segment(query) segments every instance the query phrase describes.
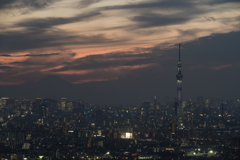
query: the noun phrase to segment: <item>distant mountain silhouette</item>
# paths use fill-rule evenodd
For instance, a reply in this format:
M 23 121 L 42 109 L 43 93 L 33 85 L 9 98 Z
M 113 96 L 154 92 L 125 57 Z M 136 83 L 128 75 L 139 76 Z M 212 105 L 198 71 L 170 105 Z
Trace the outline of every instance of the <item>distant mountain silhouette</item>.
M 35 85 L 58 85 L 58 86 L 70 84 L 70 83 L 66 81 L 62 78 L 56 75 L 50 75 L 36 82 Z
M 136 102 L 140 103 L 144 100 L 153 98 L 154 94 L 153 88 L 158 89 L 153 85 L 162 81 L 162 77 L 161 79 L 153 77 L 154 78 L 144 77 L 131 77 L 110 81 L 91 82 L 87 83 L 77 84 L 72 84 L 66 81 L 62 78 L 58 76 L 49 76 L 42 79 L 37 82 L 32 84 L 9 86 L 0 86 L 0 97 L 6 96 L 12 99 L 17 99 L 21 100 L 27 98 L 34 100 L 37 98 L 50 98 L 60 100 L 63 96 L 71 100 L 75 100 L 81 99 L 88 103 L 99 104 L 136 104 Z M 146 81 L 150 79 L 157 81 L 149 84 Z M 173 82 L 175 82 L 175 78 Z

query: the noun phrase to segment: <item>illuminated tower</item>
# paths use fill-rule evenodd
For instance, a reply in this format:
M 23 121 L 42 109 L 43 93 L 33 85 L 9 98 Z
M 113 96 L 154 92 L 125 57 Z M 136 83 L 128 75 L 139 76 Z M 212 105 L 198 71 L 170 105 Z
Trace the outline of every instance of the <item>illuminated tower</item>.
M 181 54 L 180 50 L 181 44 L 179 44 L 179 59 L 177 67 L 178 65 L 178 74 L 176 75 L 177 81 L 177 99 L 179 106 L 179 116 L 182 116 L 183 112 L 182 103 L 182 82 L 183 76 L 181 72 L 182 72 L 181 66 L 182 68 L 181 59 Z

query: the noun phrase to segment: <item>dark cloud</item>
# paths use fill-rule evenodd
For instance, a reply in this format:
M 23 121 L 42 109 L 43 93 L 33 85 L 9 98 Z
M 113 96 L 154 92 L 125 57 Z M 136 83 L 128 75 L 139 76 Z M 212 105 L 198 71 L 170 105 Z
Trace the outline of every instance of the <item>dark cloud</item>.
M 54 17 L 38 19 L 28 19 L 20 22 L 14 25 L 14 27 L 26 27 L 22 32 L 15 31 L 11 31 L 0 33 L 0 52 L 9 52 L 24 51 L 24 50 L 40 48 L 45 47 L 52 47 L 68 45 L 68 44 L 73 45 L 77 44 L 78 45 L 94 44 L 101 43 L 105 43 L 116 42 L 113 40 L 107 39 L 104 35 L 98 34 L 100 35 L 73 35 L 66 31 L 54 29 L 53 27 L 57 25 L 78 22 L 83 21 L 90 18 L 101 14 L 98 12 L 92 12 L 88 13 L 79 15 L 73 17 L 65 18 L 54 18 Z
M 112 10 L 127 9 L 132 11 L 130 12 L 134 12 L 137 13 L 137 16 L 128 18 L 134 22 L 138 22 L 133 26 L 126 26 L 125 29 L 129 29 L 132 30 L 138 28 L 144 28 L 162 26 L 172 25 L 176 24 L 180 24 L 186 22 L 195 18 L 199 15 L 205 13 L 209 12 L 209 10 L 204 10 L 199 8 L 198 6 L 201 5 L 201 2 L 195 2 L 188 0 L 181 1 L 173 0 L 164 0 L 160 1 L 156 0 L 156 1 L 152 2 L 154 1 L 143 3 L 133 3 L 129 5 L 121 5 L 115 6 L 105 7 L 102 9 Z M 157 13 L 158 10 L 163 11 L 163 12 L 169 10 L 178 10 L 179 12 L 177 13 L 164 15 L 164 14 Z
M 23 56 L 27 56 L 31 57 L 29 56 L 34 57 L 41 57 L 45 56 L 43 57 L 48 56 L 52 56 L 59 55 L 59 53 L 52 53 L 48 54 L 27 54 Z
M 205 19 L 209 21 L 214 21 L 217 20 L 213 17 L 206 17 L 204 16 Z
M 89 13 L 77 15 L 73 17 L 66 18 L 58 17 L 53 17 L 37 19 L 27 19 L 16 24 L 15 23 L 15 27 L 26 27 L 34 29 L 49 29 L 54 26 L 59 25 L 67 24 L 71 23 L 78 22 L 88 19 L 95 16 L 100 15 L 100 12 L 93 12 Z
M 189 65 L 190 66 L 195 64 L 196 65 L 206 65 L 204 64 L 212 65 L 216 64 L 220 65 L 231 64 L 239 63 L 240 59 L 240 47 L 239 49 L 238 44 L 240 41 L 240 32 L 229 32 L 231 33 L 223 34 L 215 34 L 210 36 L 199 38 L 198 40 L 190 42 L 183 44 L 183 55 L 187 60 L 185 65 Z
M 0 55 L 0 56 L 5 57 L 11 57 L 11 55 L 7 54 L 4 54 Z
M 210 1 L 209 4 L 213 5 L 217 4 L 221 4 L 226 3 L 236 2 L 240 3 L 240 1 L 238 0 L 212 0 L 214 1 Z
M 185 30 L 177 29 L 178 33 L 179 31 L 180 36 L 178 37 L 187 36 L 193 36 L 195 38 L 198 33 L 204 31 L 204 29 L 189 29 Z
M 101 1 L 102 0 L 81 0 L 80 3 L 80 7 L 86 7 L 95 3 L 97 3 Z
M 175 9 L 179 10 L 180 9 L 183 11 L 187 12 L 190 14 L 196 14 L 206 12 L 199 9 L 198 8 L 199 5 L 202 4 L 207 4 L 209 5 L 226 3 L 233 2 L 240 2 L 239 0 L 217 0 L 206 2 L 205 1 L 203 2 L 199 1 L 197 2 L 189 0 L 184 0 L 180 1 L 176 0 L 157 0 L 155 1 L 148 2 L 142 3 L 133 3 L 126 5 L 121 5 L 104 7 L 101 9 L 108 10 L 126 9 L 130 9 L 135 11 L 139 11 L 139 8 L 142 12 L 142 9 L 146 10 L 163 9 L 165 10 L 168 9 L 174 10 Z
M 10 69 L 14 67 L 6 66 L 0 64 L 0 69 L 3 70 Z
M 54 2 L 61 1 L 59 0 L 20 0 L 22 1 L 18 0 L 1 0 L 0 3 L 0 9 L 8 9 L 15 8 L 19 9 L 23 8 L 34 9 L 41 9 L 46 7 L 54 3 Z
M 183 23 L 191 19 L 192 18 L 182 16 L 180 17 L 176 15 L 174 16 L 165 15 L 149 13 L 145 13 L 140 16 L 136 16 L 130 19 L 133 21 L 141 23 L 140 24 L 136 26 L 145 27 L 149 27 L 164 26 L 168 25 L 177 24 Z
M 69 55 L 73 57 L 77 54 L 75 53 L 70 53 Z
M 59 53 L 51 53 L 49 54 L 28 54 L 21 56 L 13 56 L 9 54 L 4 54 L 0 55 L 0 56 L 5 57 L 37 57 L 50 56 L 59 55 Z
M 152 48 L 147 48 L 145 49 L 139 49 L 138 52 L 141 50 L 142 53 L 134 54 L 138 51 L 120 52 L 108 53 L 101 55 L 91 55 L 81 58 L 75 60 L 69 63 L 65 63 L 66 65 L 65 67 L 55 71 L 77 70 L 81 70 L 102 69 L 108 69 L 120 67 L 125 66 L 125 67 L 130 66 L 142 65 L 149 64 L 157 63 L 160 58 L 161 54 L 161 52 L 155 53 Z M 157 50 L 160 51 L 160 50 L 161 49 Z
M 24 62 L 20 62 L 17 61 L 13 62 L 8 63 L 10 64 L 24 64 Z
M 108 43 L 115 42 L 114 40 L 110 40 L 104 37 L 104 35 L 94 35 L 90 36 L 82 35 L 75 35 L 67 34 L 66 32 L 62 31 L 55 31 L 51 32 L 51 33 L 40 30 L 34 30 L 34 31 L 25 29 L 27 30 L 21 32 L 15 31 L 11 31 L 3 33 L 0 33 L 0 53 L 12 52 L 25 51 L 30 49 L 34 49 L 48 47 L 53 47 L 65 45 L 80 45 L 93 44 Z
M 58 65 L 62 64 L 69 60 L 71 58 L 75 56 L 73 53 L 69 53 L 65 52 L 66 53 L 62 52 L 64 53 L 59 53 L 41 54 L 28 54 L 21 56 L 15 56 L 18 57 L 29 57 L 23 61 L 17 61 L 9 63 L 10 64 L 15 64 L 19 66 L 25 67 L 32 66 L 36 66 L 40 67 L 37 69 L 45 69 L 50 67 L 54 67 Z M 54 58 L 50 59 L 50 56 L 54 56 Z M 30 70 L 32 69 L 30 68 L 29 68 Z
M 0 35 L 0 52 L 10 52 L 21 51 L 29 49 L 47 47 L 62 45 L 60 44 L 62 43 L 57 41 L 60 39 L 73 39 L 77 37 L 71 36 L 61 36 L 57 34 L 48 34 L 42 31 L 40 32 L 36 31 L 32 31 L 28 30 L 30 31 L 16 32 L 15 31 L 2 33 Z
M 10 68 L 4 72 L 0 72 L 0 76 L 2 77 L 2 81 L 4 82 L 8 82 L 11 84 L 17 84 L 20 82 L 21 84 L 26 83 L 32 83 L 37 81 L 48 74 L 47 70 L 55 67 L 62 64 L 63 62 L 68 61 L 72 56 L 70 52 L 69 54 L 67 52 L 63 52 L 58 54 L 60 55 L 54 54 L 54 58 L 50 58 L 50 54 L 45 54 L 48 56 L 27 56 L 25 60 L 24 61 L 12 62 L 8 64 L 13 68 Z M 46 72 L 45 72 L 41 70 L 46 70 Z
M 19 83 L 17 82 L 26 83 L 32 83 L 36 81 L 49 74 L 49 72 L 48 71 L 57 66 L 61 65 L 65 62 L 70 60 L 75 55 L 71 52 L 65 51 L 61 51 L 63 52 L 48 54 L 43 54 L 43 56 L 40 54 L 34 54 L 34 56 L 26 56 L 26 59 L 22 61 L 17 61 L 9 63 L 9 65 L 14 68 L 8 68 L 10 69 L 5 72 L 0 72 L 0 76 L 2 77 L 2 81 L 4 81 L 14 83 Z M 51 55 L 55 57 L 50 57 Z M 11 78 L 14 76 L 16 78 Z
M 141 3 L 134 3 L 127 5 L 120 5 L 116 6 L 104 7 L 104 9 L 114 10 L 117 9 L 150 9 L 148 10 L 160 8 L 165 9 L 180 9 L 178 8 L 186 9 L 190 10 L 191 9 L 197 4 L 195 2 L 195 4 L 190 1 L 186 0 L 187 1 L 168 0 L 164 0 L 160 1 L 156 0 L 155 2 Z
M 1 0 L 0 3 L 0 9 L 5 7 L 17 1 L 18 0 Z

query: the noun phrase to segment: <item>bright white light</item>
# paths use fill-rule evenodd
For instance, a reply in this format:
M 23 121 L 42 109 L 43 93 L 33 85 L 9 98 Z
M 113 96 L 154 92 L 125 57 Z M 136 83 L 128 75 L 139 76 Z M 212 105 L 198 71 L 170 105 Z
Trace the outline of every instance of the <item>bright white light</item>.
M 213 153 L 212 149 L 211 151 L 210 149 L 209 153 Z
M 132 138 L 132 133 L 126 132 L 126 136 L 124 136 L 128 139 Z
M 126 138 L 130 138 L 130 133 L 126 133 Z

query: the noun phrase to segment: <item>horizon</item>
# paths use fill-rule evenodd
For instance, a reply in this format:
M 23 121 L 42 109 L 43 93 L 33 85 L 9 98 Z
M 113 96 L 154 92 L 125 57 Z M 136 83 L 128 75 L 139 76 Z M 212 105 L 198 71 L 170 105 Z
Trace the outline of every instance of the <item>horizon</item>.
M 54 97 L 38 97 L 32 98 L 34 97 L 29 98 L 29 97 L 20 98 L 4 96 L 1 96 L 1 100 L 3 98 L 14 99 L 19 101 L 20 102 L 21 100 L 28 99 L 32 102 L 34 102 L 36 99 L 41 98 L 42 100 L 47 99 L 58 100 L 58 101 L 62 99 L 62 98 L 66 98 L 71 101 L 74 102 L 79 100 L 83 100 L 86 104 L 101 105 L 111 105 L 115 106 L 120 105 L 140 105 L 146 101 L 151 102 L 149 103 L 154 103 L 155 97 L 157 101 L 157 104 L 163 105 L 163 106 L 165 105 L 166 97 L 168 97 L 169 101 L 169 103 L 172 103 L 176 101 L 177 96 L 173 97 L 167 95 L 163 97 L 159 97 L 155 95 L 155 96 L 152 97 L 152 99 L 141 99 L 143 100 L 135 103 L 124 103 L 114 104 L 103 103 L 93 103 L 89 101 L 86 101 L 80 97 L 78 98 L 80 99 L 74 99 L 70 97 L 62 96 Z M 30 85 L 30 86 L 38 84 L 37 85 L 41 84 L 41 85 L 47 85 L 47 87 L 51 86 L 52 83 L 56 82 L 56 79 L 60 81 L 59 82 L 63 83 L 67 82 L 67 84 L 71 85 L 72 86 L 77 86 L 82 84 L 72 84 L 63 79 L 63 78 L 57 75 L 50 75 L 36 82 L 29 84 L 24 84 L 20 86 Z M 217 97 L 214 97 L 210 96 L 206 97 L 199 95 L 199 96 L 186 99 L 183 98 L 183 101 L 186 101 L 197 102 L 199 97 L 200 98 L 203 100 L 204 103 L 208 98 L 216 99 L 220 99 L 224 102 L 231 100 L 233 101 L 233 105 L 237 103 L 239 99 L 234 99 L 230 98 L 226 99 Z M 102 83 L 100 82 L 94 82 L 97 83 Z M 41 87 L 43 86 L 39 86 Z M 46 81 L 47 80 L 49 81 Z

